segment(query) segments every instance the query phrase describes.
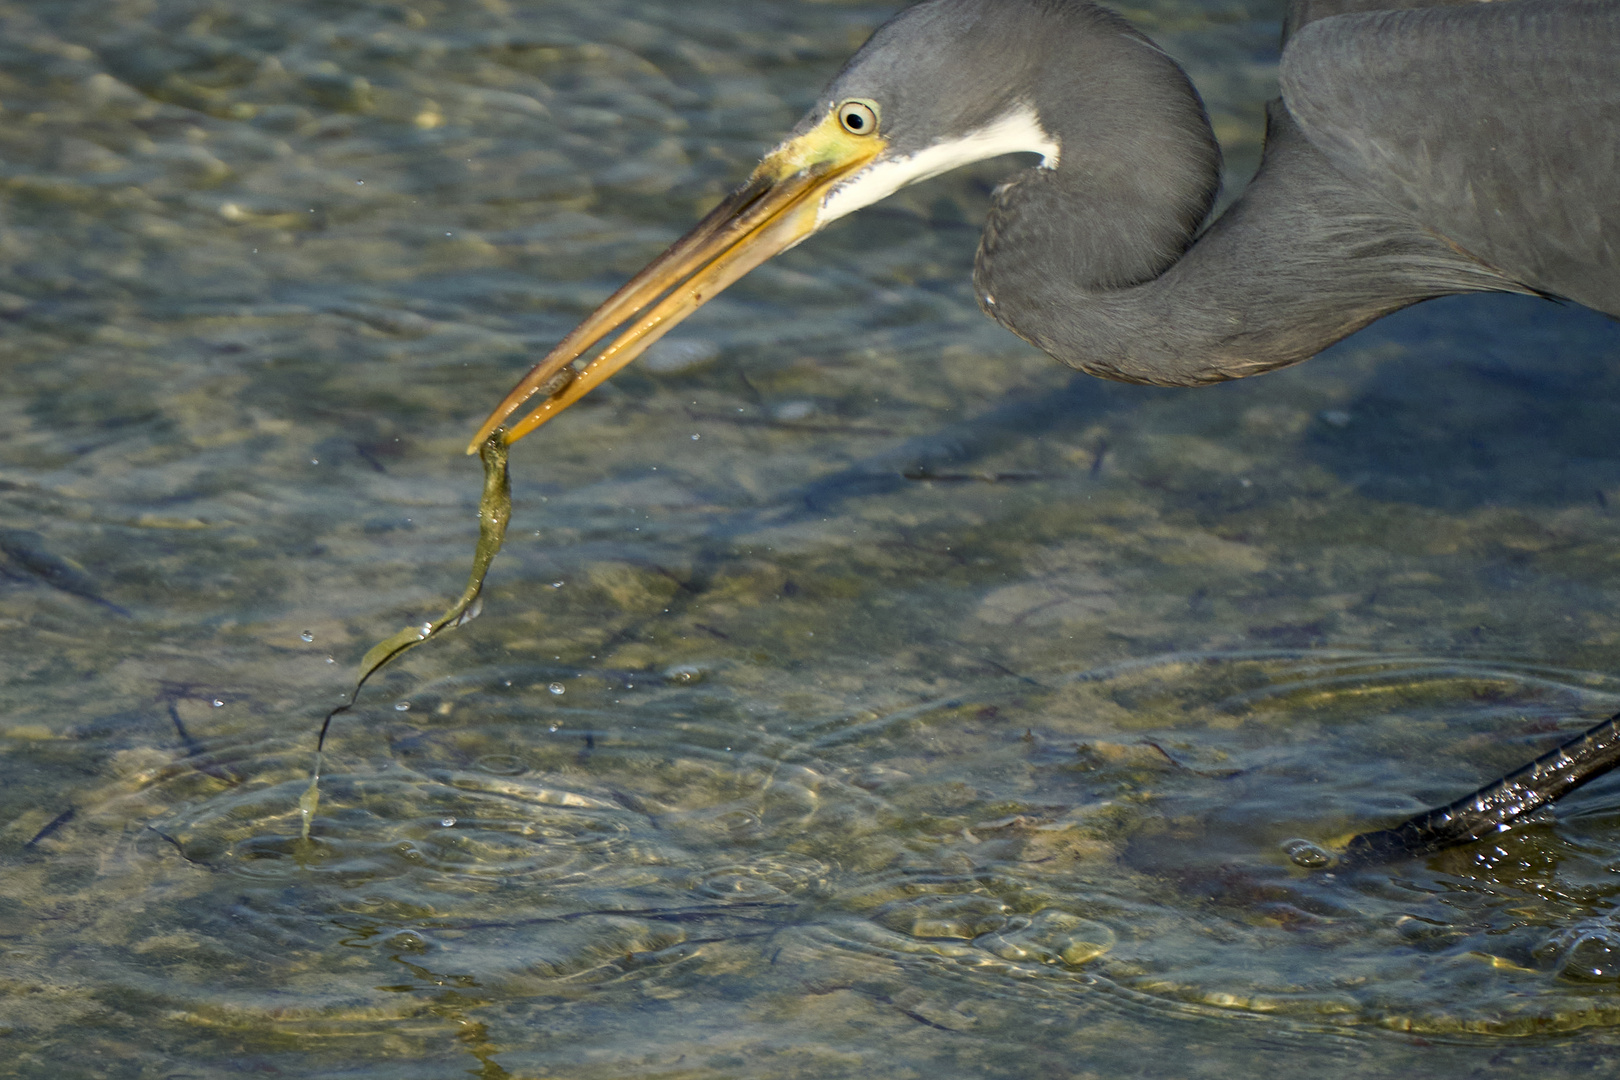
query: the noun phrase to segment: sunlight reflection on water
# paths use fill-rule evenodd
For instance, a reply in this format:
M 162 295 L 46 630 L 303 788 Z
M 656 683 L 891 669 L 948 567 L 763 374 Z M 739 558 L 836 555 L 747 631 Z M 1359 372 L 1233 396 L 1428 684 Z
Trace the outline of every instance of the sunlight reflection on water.
M 889 6 L 856 3 L 192 4 L 0 4 L 4 389 L 1 426 L 0 1023 L 20 1075 L 216 1075 L 253 1068 L 298 1074 L 531 1076 L 1176 1075 L 1193 1067 L 1228 1076 L 1310 1059 L 1317 1075 L 1410 1075 L 1417 1031 L 1427 1067 L 1450 1074 L 1584 1076 L 1615 1057 L 1615 786 L 1600 783 L 1545 823 L 1425 863 L 1333 876 L 1300 872 L 1281 849 L 1294 836 L 1326 842 L 1453 797 L 1614 709 L 1617 458 L 1609 439 L 1620 337 L 1608 321 L 1525 299 L 1458 299 L 1403 312 L 1298 370 L 1186 394 L 1075 379 L 978 316 L 967 275 L 994 165 L 929 182 L 795 250 L 711 305 L 644 370 L 629 371 L 514 455 L 516 521 L 478 621 L 387 670 L 336 727 L 313 844 L 296 840 L 315 727 L 369 644 L 438 611 L 462 584 L 476 529 L 477 466 L 459 454 L 473 424 L 541 350 L 739 179 Z M 1193 69 L 1237 172 L 1252 166 L 1272 70 L 1277 11 L 1168 0 L 1128 11 Z

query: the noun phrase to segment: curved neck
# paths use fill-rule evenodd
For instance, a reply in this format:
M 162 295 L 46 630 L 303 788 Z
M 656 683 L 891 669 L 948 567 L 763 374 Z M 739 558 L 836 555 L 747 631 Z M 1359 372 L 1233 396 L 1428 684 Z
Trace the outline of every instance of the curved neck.
M 1241 199 L 1198 238 L 1173 200 L 1147 207 L 1135 194 L 1121 198 L 1117 183 L 1080 172 L 1065 176 L 1065 169 L 1027 172 L 1000 191 L 978 258 L 975 279 L 982 305 L 990 316 L 1058 359 L 1089 373 L 1122 381 L 1171 385 L 1196 385 L 1242 377 L 1304 360 L 1379 317 L 1421 300 L 1455 292 L 1523 289 L 1461 253 L 1381 200 L 1351 187 L 1300 134 L 1280 102 L 1269 107 L 1266 149 L 1261 169 Z M 1122 230 L 1146 230 L 1158 236 L 1176 232 L 1177 251 L 1159 261 L 1117 238 Z M 1152 130 L 1137 137 L 1150 146 L 1157 140 Z

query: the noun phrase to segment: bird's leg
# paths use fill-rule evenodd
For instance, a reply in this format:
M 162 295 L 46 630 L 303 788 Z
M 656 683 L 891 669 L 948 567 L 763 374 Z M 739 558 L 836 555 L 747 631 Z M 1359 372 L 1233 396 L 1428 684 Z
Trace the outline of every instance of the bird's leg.
M 1515 822 L 1620 765 L 1620 714 L 1616 714 L 1517 770 L 1448 805 L 1421 813 L 1390 829 L 1359 834 L 1350 840 L 1340 863 L 1354 865 L 1376 864 L 1431 854 L 1508 830 Z

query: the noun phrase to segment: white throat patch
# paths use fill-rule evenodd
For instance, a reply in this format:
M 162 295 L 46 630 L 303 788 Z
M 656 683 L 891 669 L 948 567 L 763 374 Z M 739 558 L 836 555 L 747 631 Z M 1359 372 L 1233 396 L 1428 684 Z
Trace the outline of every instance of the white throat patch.
M 1054 168 L 1059 164 L 1061 148 L 1057 140 L 1042 128 L 1033 109 L 1026 105 L 1015 109 L 990 124 L 956 140 L 938 143 L 907 157 L 880 159 L 833 188 L 823 199 L 817 215 L 816 228 L 885 198 L 903 187 L 971 163 L 1015 152 L 1030 152 L 1042 155 L 1041 167 Z

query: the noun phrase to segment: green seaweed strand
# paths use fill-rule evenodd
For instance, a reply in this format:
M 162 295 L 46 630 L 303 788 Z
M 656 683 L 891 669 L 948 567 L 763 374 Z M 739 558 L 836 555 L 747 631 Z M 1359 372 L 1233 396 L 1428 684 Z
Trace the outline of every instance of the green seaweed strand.
M 470 621 L 490 567 L 503 544 L 511 513 L 508 452 L 504 429 L 498 429 L 479 447 L 484 469 L 484 482 L 479 509 L 480 531 L 468 584 L 459 598 L 435 620 L 424 625 L 408 627 L 371 648 L 362 658 L 356 685 L 348 701 L 327 714 L 320 729 L 310 785 L 299 800 L 302 839 L 307 841 L 318 805 L 322 750 L 333 717 L 353 707 L 363 686 L 371 676 L 401 654 L 442 632 Z

